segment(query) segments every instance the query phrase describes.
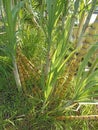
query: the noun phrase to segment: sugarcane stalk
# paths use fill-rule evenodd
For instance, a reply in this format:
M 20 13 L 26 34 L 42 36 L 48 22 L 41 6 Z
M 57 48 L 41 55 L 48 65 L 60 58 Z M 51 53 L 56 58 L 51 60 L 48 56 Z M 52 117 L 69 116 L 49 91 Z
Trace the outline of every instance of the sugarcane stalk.
M 15 56 L 13 54 L 13 61 L 12 59 L 13 66 L 13 70 L 16 83 L 17 87 L 19 92 L 22 90 L 21 83 L 18 71 L 16 60 Z
M 62 121 L 67 120 L 98 120 L 98 115 L 83 115 L 79 116 L 60 116 L 55 119 Z
M 94 9 L 96 5 L 97 0 L 93 0 L 92 3 L 90 11 L 88 12 L 88 16 L 87 17 L 84 25 L 80 35 L 77 41 L 77 47 L 80 47 L 81 45 L 81 41 L 86 30 L 90 21 L 90 19 L 94 10 Z

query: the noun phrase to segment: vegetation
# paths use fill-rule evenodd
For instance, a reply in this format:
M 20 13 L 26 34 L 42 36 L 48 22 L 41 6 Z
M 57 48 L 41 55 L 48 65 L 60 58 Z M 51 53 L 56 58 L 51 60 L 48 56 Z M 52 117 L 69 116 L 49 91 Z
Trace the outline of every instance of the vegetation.
M 91 17 L 98 4 L 97 0 L 69 0 L 17 0 L 0 0 L 1 15 L 0 16 L 0 129 L 3 130 L 75 130 L 97 130 L 98 126 L 97 119 L 98 121 L 98 106 L 97 102 L 98 96 L 98 66 L 98 30 L 96 25 L 97 23 L 90 24 Z

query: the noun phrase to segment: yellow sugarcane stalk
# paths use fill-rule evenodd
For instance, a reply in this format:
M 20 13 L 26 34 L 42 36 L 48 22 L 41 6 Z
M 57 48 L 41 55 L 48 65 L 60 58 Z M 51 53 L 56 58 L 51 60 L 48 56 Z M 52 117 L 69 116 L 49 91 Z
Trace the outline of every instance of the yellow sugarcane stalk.
M 98 115 L 83 115 L 79 116 L 60 116 L 55 119 L 63 121 L 66 120 L 98 120 Z

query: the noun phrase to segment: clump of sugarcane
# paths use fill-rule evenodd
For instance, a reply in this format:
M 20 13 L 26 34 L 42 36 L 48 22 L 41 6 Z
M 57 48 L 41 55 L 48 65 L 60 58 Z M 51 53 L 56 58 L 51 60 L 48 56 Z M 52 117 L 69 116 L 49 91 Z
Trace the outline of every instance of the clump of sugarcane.
M 88 50 L 88 48 L 90 45 L 90 43 L 84 40 L 83 42 L 83 46 L 82 47 L 79 51 L 78 54 L 74 54 L 73 58 L 71 59 L 67 66 L 67 68 L 62 78 L 61 79 L 60 78 L 58 82 L 59 86 L 63 86 L 59 88 L 60 87 L 57 87 L 56 94 L 59 93 L 60 98 L 62 98 L 63 100 L 67 86 L 69 85 L 73 78 L 76 73 L 76 72 L 81 61 L 84 56 Z
M 89 36 L 91 34 L 89 33 L 88 33 L 91 28 L 92 28 L 93 31 L 93 29 L 92 26 L 88 26 L 91 16 L 95 7 L 96 1 L 96 0 L 92 2 L 92 5 L 87 17 L 84 12 L 83 14 L 85 18 L 86 16 L 86 22 L 85 19 L 81 19 L 79 26 L 79 29 L 77 31 L 76 35 L 77 35 L 75 40 L 75 44 L 78 51 L 76 52 L 79 54 L 74 54 L 73 58 L 70 61 L 67 67 L 67 72 L 65 72 L 64 79 L 63 77 L 61 81 L 59 81 L 60 83 L 58 83 L 59 85 L 62 82 L 63 82 L 62 86 L 58 87 L 60 86 L 58 86 L 56 90 L 56 95 L 58 92 L 58 94 L 60 98 L 60 99 L 64 99 L 66 91 L 66 90 L 70 85 L 71 82 L 74 77 L 74 75 L 75 75 L 81 61 L 84 56 L 87 52 L 91 44 L 91 40 L 90 42 L 89 39 L 85 39 L 84 36 L 84 34 Z M 85 25 L 84 23 L 85 21 Z

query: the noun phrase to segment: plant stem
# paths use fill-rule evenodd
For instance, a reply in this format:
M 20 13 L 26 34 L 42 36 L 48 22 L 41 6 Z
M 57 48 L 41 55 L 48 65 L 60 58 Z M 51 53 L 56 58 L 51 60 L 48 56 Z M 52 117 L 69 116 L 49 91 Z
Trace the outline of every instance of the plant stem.
M 13 66 L 13 70 L 16 83 L 17 87 L 19 92 L 22 91 L 20 78 L 19 75 L 17 65 L 15 56 L 13 54 L 12 60 Z
M 49 59 L 50 55 L 50 49 L 51 39 L 51 35 L 49 35 L 47 41 L 48 45 L 47 50 L 46 60 L 46 64 L 45 75 L 47 76 L 49 71 L 50 65 L 50 57 Z
M 62 116 L 55 118 L 58 120 L 63 120 L 61 121 L 68 120 L 98 120 L 98 115 L 84 115 L 82 116 Z
M 82 39 L 86 29 L 87 29 L 89 22 L 93 12 L 96 5 L 96 0 L 93 0 L 92 3 L 92 5 L 87 17 L 84 25 L 81 33 L 77 41 L 77 46 L 79 47 L 81 44 Z

